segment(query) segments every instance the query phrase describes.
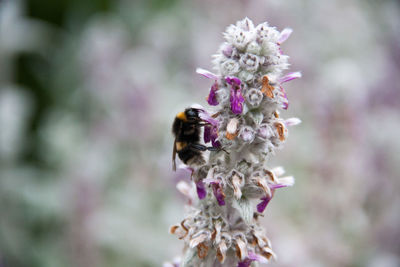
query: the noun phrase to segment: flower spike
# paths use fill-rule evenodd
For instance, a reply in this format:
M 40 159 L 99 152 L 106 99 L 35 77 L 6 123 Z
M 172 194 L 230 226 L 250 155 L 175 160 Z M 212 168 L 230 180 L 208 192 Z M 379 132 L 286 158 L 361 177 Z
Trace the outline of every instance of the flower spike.
M 187 157 L 202 157 L 195 165 L 188 162 L 186 168 L 191 176 L 191 185 L 187 182 L 179 183 L 178 189 L 189 198 L 187 215 L 182 222 L 171 227 L 170 232 L 185 242 L 185 251 L 181 261 L 172 266 L 195 266 L 248 267 L 256 263 L 265 264 L 276 257 L 262 227 L 258 218 L 265 210 L 280 188 L 287 188 L 295 184 L 293 176 L 283 176 L 284 172 L 283 167 L 269 168 L 269 159 L 276 149 L 281 148 L 288 138 L 288 130 L 302 121 L 296 117 L 285 119 L 283 110 L 288 108 L 289 102 L 282 84 L 301 77 L 301 72 L 291 72 L 284 74 L 289 65 L 288 58 L 279 48 L 289 37 L 293 30 L 287 28 L 279 32 L 265 22 L 255 26 L 250 19 L 246 18 L 227 27 L 223 35 L 224 40 L 213 60 L 214 73 L 199 67 L 195 72 L 213 81 L 206 100 L 213 109 L 212 113 L 200 106 L 194 107 L 198 112 L 198 121 L 185 123 L 185 140 L 178 140 L 181 149 L 189 145 Z

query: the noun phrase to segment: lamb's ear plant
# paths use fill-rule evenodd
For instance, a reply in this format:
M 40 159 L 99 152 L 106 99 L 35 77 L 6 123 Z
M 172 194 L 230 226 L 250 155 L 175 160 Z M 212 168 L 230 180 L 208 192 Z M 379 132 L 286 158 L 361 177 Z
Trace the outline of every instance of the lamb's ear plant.
M 166 263 L 165 266 L 247 266 L 267 263 L 276 256 L 272 249 L 271 244 L 258 220 L 275 194 L 276 189 L 294 185 L 293 176 L 283 176 L 284 172 L 283 167 L 269 168 L 268 157 L 281 147 L 288 137 L 288 127 L 300 123 L 298 118 L 283 119 L 279 112 L 287 109 L 289 104 L 283 84 L 301 76 L 300 72 L 284 73 L 288 66 L 288 56 L 284 55 L 280 45 L 291 35 L 292 29 L 285 29 L 280 32 L 265 22 L 255 27 L 250 19 L 246 18 L 229 26 L 223 34 L 225 41 L 220 47 L 213 61 L 215 73 L 202 69 L 196 69 L 199 74 L 211 80 L 211 88 L 206 102 L 213 107 L 203 119 L 207 124 L 204 128 L 204 142 L 224 150 L 212 151 L 204 164 L 200 166 L 184 166 L 189 172 L 192 182 L 180 182 L 176 187 L 190 199 L 186 217 L 179 223 L 171 227 L 170 232 L 184 241 L 184 255 L 173 263 Z M 202 113 L 207 114 L 204 108 Z

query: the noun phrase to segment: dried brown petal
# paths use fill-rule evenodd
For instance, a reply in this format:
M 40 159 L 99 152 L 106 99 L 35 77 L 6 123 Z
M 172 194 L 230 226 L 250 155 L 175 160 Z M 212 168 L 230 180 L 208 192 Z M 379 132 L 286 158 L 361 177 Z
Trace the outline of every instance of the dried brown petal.
M 197 246 L 201 243 L 206 240 L 207 236 L 207 234 L 203 233 L 191 239 L 189 244 L 191 248 L 193 248 Z
M 277 122 L 274 124 L 277 130 L 279 137 L 280 141 L 284 141 L 285 139 L 285 135 L 286 129 L 282 122 Z
M 234 194 L 236 198 L 236 199 L 240 199 L 242 195 L 241 188 L 240 189 L 241 185 L 241 179 L 236 173 L 234 176 L 233 174 L 232 180 L 232 184 L 234 188 Z
M 172 234 L 176 234 L 180 240 L 181 239 L 182 239 L 186 237 L 188 233 L 188 230 L 184 228 L 183 228 L 179 225 L 174 225 L 170 227 L 170 233 Z
M 275 254 L 270 247 L 266 246 L 265 246 L 261 248 L 261 255 L 268 259 L 269 261 L 272 258 L 276 258 L 276 255 Z
M 231 134 L 228 132 L 226 132 L 226 135 L 225 135 L 227 139 L 231 140 L 235 139 L 235 138 L 237 135 L 237 133 L 233 134 Z
M 248 254 L 246 244 L 241 238 L 237 238 L 236 241 L 236 254 L 238 258 L 242 261 L 246 258 Z
M 266 74 L 262 79 L 262 85 L 261 92 L 265 94 L 266 96 L 270 98 L 274 98 L 273 90 L 275 89 L 274 87 L 270 85 L 268 76 Z
M 264 236 L 259 232 L 254 232 L 253 235 L 254 239 L 259 247 L 261 248 L 266 246 L 270 246 L 270 241 Z
M 220 263 L 223 263 L 225 260 L 227 248 L 225 241 L 223 239 L 219 245 L 217 249 L 217 255 L 216 255 L 218 260 L 219 260 Z
M 201 243 L 197 246 L 197 250 L 198 256 L 200 259 L 204 259 L 206 257 L 208 253 L 208 249 L 209 249 L 207 245 L 206 246 L 204 242 L 202 243 Z
M 230 140 L 233 140 L 238 134 L 238 128 L 239 120 L 237 118 L 233 118 L 228 122 L 226 130 L 226 138 Z
M 277 179 L 274 173 L 271 171 L 265 168 L 263 170 L 264 175 L 267 175 L 273 183 L 277 183 Z
M 170 227 L 170 232 L 169 230 L 170 234 L 175 234 L 177 229 L 180 227 L 178 225 L 174 225 Z
M 222 226 L 220 221 L 217 221 L 215 224 L 215 243 L 217 243 L 218 244 L 221 240 L 221 228 Z
M 178 239 L 183 239 L 188 234 L 189 230 L 185 227 L 184 223 L 186 222 L 186 219 L 182 221 L 180 225 L 181 225 L 182 229 L 183 229 L 185 230 L 185 234 L 181 237 Z
M 271 195 L 271 191 L 269 187 L 265 178 L 263 177 L 257 177 L 256 180 L 257 178 L 256 182 L 257 180 L 257 185 L 263 189 L 266 195 L 266 196 L 270 197 Z

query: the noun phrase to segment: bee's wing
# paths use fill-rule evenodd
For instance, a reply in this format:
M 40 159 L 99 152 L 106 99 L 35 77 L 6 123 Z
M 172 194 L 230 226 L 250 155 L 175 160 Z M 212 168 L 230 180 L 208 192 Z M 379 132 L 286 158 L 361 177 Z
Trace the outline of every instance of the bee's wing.
M 176 151 L 177 153 L 176 148 L 176 138 L 173 143 L 173 152 L 172 157 L 173 171 L 176 171 L 176 160 L 175 162 L 176 156 Z

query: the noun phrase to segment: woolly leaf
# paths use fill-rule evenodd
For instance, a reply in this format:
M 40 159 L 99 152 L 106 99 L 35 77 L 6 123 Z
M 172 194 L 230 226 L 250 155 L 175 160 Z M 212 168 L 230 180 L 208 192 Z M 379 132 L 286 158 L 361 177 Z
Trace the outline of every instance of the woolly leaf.
M 239 212 L 242 218 L 245 222 L 246 224 L 250 224 L 252 222 L 253 214 L 253 208 L 250 201 L 245 197 L 243 197 L 238 200 L 235 200 L 233 205 Z

